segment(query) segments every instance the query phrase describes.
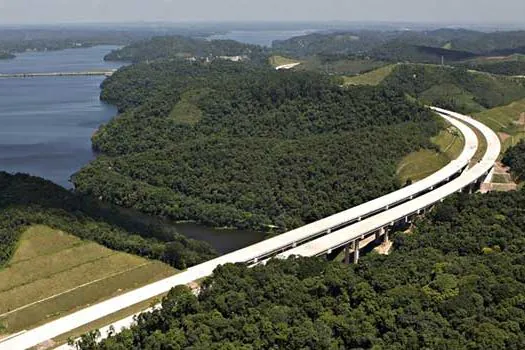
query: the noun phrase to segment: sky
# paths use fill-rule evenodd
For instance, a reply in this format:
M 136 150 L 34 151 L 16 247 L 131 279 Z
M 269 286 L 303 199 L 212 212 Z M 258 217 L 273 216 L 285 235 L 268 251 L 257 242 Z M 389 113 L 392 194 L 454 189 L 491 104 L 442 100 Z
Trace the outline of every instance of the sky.
M 501 23 L 524 24 L 525 0 L 345 0 L 0 0 L 0 25 L 19 24 L 40 24 L 86 22 L 144 22 L 227 21 L 374 21 L 399 22 L 456 23 Z

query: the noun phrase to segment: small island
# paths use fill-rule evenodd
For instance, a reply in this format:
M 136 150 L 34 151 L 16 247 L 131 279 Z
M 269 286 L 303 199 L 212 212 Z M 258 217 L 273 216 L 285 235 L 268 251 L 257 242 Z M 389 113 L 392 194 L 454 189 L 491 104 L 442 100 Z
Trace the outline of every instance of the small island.
M 15 55 L 12 54 L 8 52 L 0 52 L 0 60 L 7 59 L 11 59 L 15 58 Z

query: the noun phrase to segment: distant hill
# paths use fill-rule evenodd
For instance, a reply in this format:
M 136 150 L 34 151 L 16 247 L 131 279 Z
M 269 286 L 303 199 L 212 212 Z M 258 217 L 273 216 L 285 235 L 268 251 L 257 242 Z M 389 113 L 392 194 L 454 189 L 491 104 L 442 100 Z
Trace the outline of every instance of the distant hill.
M 342 81 L 318 73 L 278 71 L 268 66 L 256 66 L 218 60 L 211 63 L 188 62 L 181 60 L 165 60 L 148 64 L 142 63 L 120 70 L 104 83 L 102 96 L 105 100 L 118 105 L 122 114 L 100 129 L 93 139 L 93 145 L 104 154 L 76 174 L 73 179 L 77 191 L 150 214 L 170 217 L 175 220 L 191 220 L 212 226 L 246 228 L 265 231 L 272 227 L 277 231 L 285 231 L 322 218 L 399 188 L 396 172 L 397 165 L 403 156 L 421 148 L 433 147 L 429 139 L 440 131 L 441 124 L 433 115 L 416 103 L 408 101 L 404 94 L 388 89 L 373 87 L 346 89 L 340 87 Z
M 452 50 L 439 47 L 406 44 L 401 40 L 395 40 L 370 51 L 369 55 L 378 60 L 400 62 L 407 62 L 430 63 L 437 64 L 455 62 L 478 57 L 476 54 L 466 51 Z
M 414 97 L 421 99 L 424 103 L 436 105 L 468 113 L 481 111 L 488 108 L 505 105 L 511 102 L 525 97 L 525 82 L 521 80 L 494 76 L 487 74 L 470 72 L 462 68 L 436 66 L 434 65 L 402 64 L 395 67 L 391 74 L 382 81 L 382 85 L 388 86 L 394 89 L 398 89 Z
M 443 55 L 446 61 L 459 61 L 478 56 L 483 56 L 519 53 L 523 52 L 525 47 L 525 31 L 494 32 L 488 33 L 462 29 L 440 29 L 431 31 L 359 31 L 328 33 L 317 33 L 311 34 L 273 43 L 273 49 L 281 53 L 298 57 L 303 57 L 324 54 L 337 54 L 341 55 L 356 54 L 367 56 L 377 59 L 396 61 L 406 61 L 426 63 L 432 62 L 436 63 Z
M 256 45 L 245 44 L 231 40 L 212 40 L 198 39 L 181 36 L 164 36 L 136 42 L 121 49 L 116 50 L 105 56 L 105 60 L 112 61 L 120 61 L 139 62 L 173 58 L 201 60 L 202 59 L 213 59 L 219 57 L 231 58 L 233 60 L 240 59 L 238 60 L 248 59 L 258 61 L 266 61 L 267 57 L 264 48 Z
M 513 76 L 518 76 L 525 75 L 525 55 L 515 53 L 508 56 L 488 56 L 466 61 L 461 63 L 461 66 L 465 67 L 468 69 L 486 72 L 494 74 Z

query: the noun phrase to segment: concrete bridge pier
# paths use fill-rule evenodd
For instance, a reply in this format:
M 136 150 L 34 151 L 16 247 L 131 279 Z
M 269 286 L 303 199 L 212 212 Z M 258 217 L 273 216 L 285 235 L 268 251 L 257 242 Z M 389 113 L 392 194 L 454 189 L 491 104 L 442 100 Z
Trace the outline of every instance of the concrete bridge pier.
M 357 240 L 352 242 L 353 250 L 353 263 L 356 264 L 358 263 L 359 259 L 359 252 L 360 254 L 359 248 L 360 250 L 359 244 L 359 240 Z
M 351 245 L 347 244 L 344 249 L 344 255 L 345 253 L 344 262 L 346 264 L 350 264 L 350 246 Z

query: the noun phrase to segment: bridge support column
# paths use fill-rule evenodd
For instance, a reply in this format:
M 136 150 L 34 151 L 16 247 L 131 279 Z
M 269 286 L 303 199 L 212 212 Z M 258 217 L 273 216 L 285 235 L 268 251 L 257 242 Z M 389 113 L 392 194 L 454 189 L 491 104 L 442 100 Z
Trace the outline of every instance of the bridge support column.
M 357 240 L 352 243 L 354 252 L 353 260 L 354 264 L 357 264 L 359 260 L 359 241 Z
M 380 242 L 382 236 L 384 236 L 386 232 L 385 228 L 382 228 L 378 230 L 376 234 L 376 242 Z
M 346 264 L 350 264 L 350 244 L 347 244 L 344 249 L 344 263 Z
M 388 231 L 385 231 L 384 238 L 384 242 L 389 242 L 389 235 Z

